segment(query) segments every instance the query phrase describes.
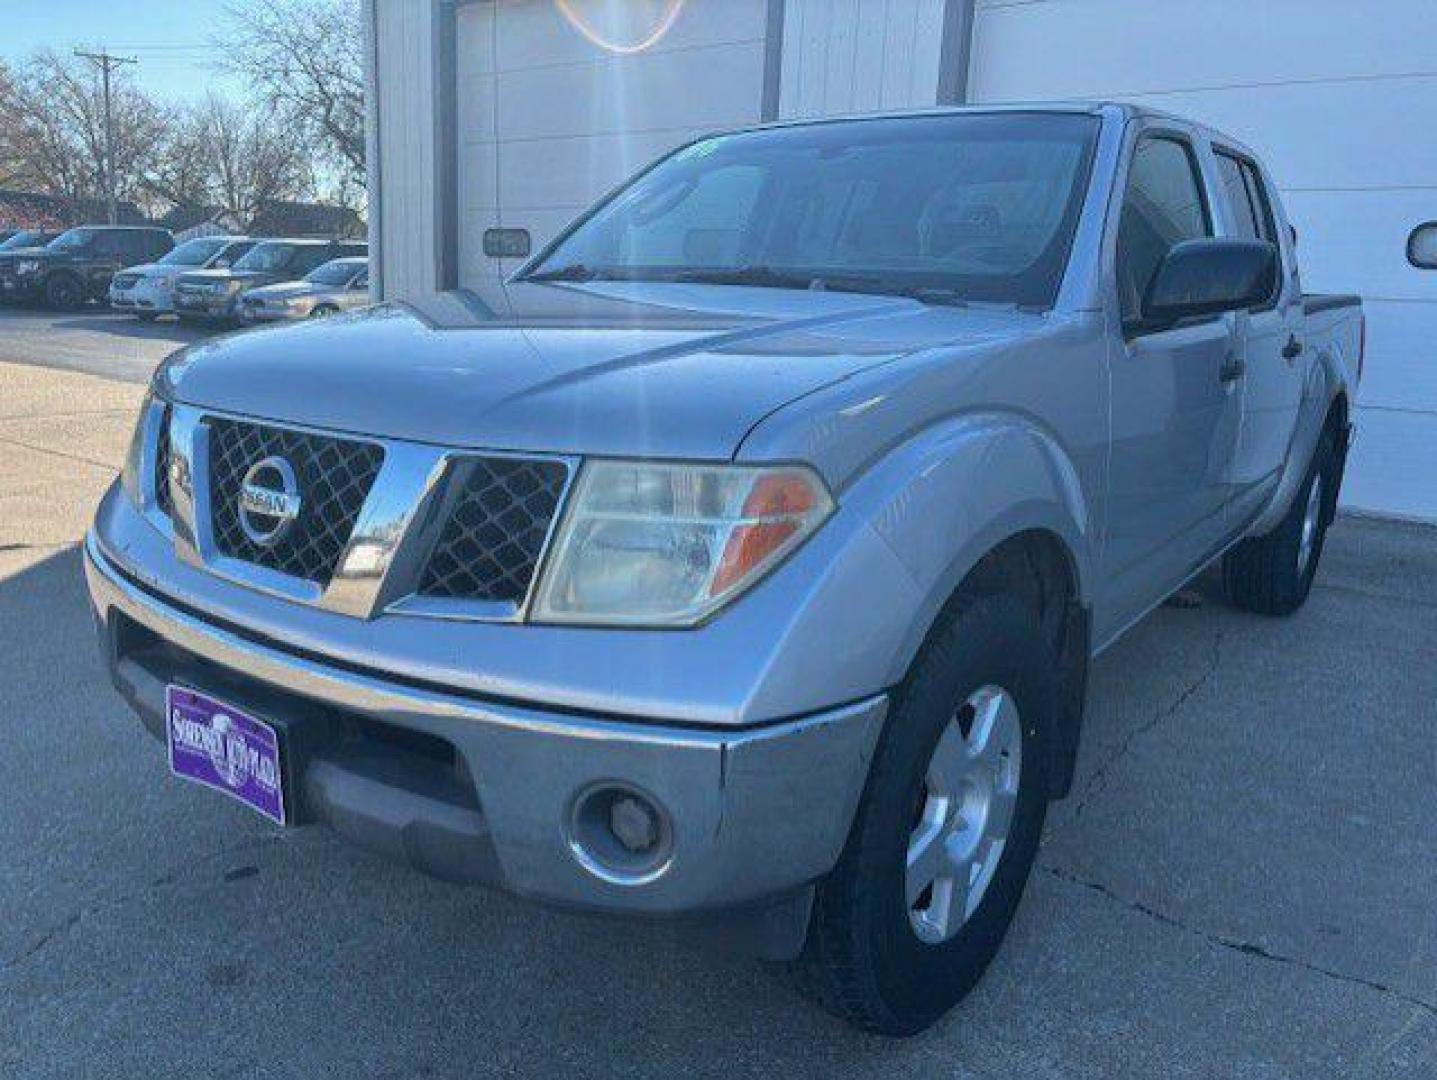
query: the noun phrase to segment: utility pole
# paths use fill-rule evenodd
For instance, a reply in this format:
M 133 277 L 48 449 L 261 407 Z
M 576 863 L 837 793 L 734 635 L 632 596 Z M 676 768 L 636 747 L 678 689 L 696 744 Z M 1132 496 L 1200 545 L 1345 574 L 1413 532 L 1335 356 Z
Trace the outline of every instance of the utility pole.
M 75 55 L 89 60 L 98 65 L 102 75 L 105 140 L 104 180 L 108 207 L 108 223 L 115 226 L 118 222 L 115 169 L 111 87 L 111 70 L 126 64 L 138 64 L 138 59 L 114 56 L 105 51 L 95 53 L 75 49 Z

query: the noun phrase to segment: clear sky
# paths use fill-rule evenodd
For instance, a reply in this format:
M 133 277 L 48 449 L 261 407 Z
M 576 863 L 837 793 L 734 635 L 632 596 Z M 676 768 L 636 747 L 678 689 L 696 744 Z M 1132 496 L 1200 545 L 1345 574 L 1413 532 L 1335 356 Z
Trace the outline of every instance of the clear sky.
M 16 65 L 38 49 L 49 48 L 62 53 L 78 47 L 104 46 L 114 53 L 139 59 L 139 66 L 127 69 L 148 92 L 170 102 L 201 96 L 208 87 L 231 92 L 237 89 L 232 81 L 211 69 L 216 56 L 211 39 L 224 36 L 226 9 L 244 0 L 0 0 L 0 57 Z

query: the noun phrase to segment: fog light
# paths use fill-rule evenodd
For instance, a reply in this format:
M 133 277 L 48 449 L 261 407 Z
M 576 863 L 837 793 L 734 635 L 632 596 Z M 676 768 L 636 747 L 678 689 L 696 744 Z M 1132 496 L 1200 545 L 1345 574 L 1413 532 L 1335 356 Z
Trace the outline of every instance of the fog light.
M 641 854 L 652 850 L 657 845 L 659 834 L 659 823 L 656 811 L 652 806 L 632 796 L 621 796 L 613 801 L 610 808 L 610 829 L 623 846 L 632 853 Z
M 667 813 L 659 803 L 646 793 L 625 784 L 606 783 L 589 787 L 578 794 L 573 802 L 568 827 L 568 839 L 571 852 L 585 870 L 611 884 L 640 885 L 654 881 L 667 871 L 672 860 L 672 827 Z

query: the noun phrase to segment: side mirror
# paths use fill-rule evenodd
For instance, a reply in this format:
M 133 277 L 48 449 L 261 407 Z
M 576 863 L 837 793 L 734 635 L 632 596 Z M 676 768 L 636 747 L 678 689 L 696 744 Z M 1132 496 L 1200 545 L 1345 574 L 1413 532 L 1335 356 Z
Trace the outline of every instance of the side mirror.
M 1419 269 L 1432 270 L 1437 268 L 1437 221 L 1430 221 L 1415 227 L 1409 236 L 1407 246 L 1407 257 L 1410 264 Z
M 1170 249 L 1153 277 L 1143 304 L 1142 312 L 1145 322 L 1164 324 L 1187 318 L 1253 308 L 1268 302 L 1275 294 L 1278 282 L 1278 260 L 1276 247 L 1267 241 L 1226 239 L 1200 239 L 1181 242 Z

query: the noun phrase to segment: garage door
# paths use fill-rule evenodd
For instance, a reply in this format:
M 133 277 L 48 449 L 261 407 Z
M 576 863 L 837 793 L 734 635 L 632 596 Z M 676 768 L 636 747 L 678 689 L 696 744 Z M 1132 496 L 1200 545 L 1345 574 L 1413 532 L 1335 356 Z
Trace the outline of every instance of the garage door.
M 500 3 L 471 3 L 459 9 L 456 42 L 461 283 L 482 293 L 518 264 L 484 256 L 483 231 L 496 224 L 530 229 L 536 246 L 546 242 L 596 198 L 643 165 L 676 146 L 710 130 L 756 123 L 762 107 L 767 0 L 640 0 L 618 5 L 603 0 L 504 0 Z
M 969 97 L 976 102 L 1101 97 L 1132 101 L 1195 118 L 1231 133 L 1264 153 L 1300 235 L 1299 251 L 1306 289 L 1363 294 L 1369 314 L 1368 372 L 1359 397 L 1360 434 L 1344 499 L 1350 508 L 1437 521 L 1437 272 L 1416 270 L 1405 261 L 1406 236 L 1417 223 L 1437 218 L 1437 145 L 1431 122 L 1437 114 L 1437 75 L 1431 55 L 1437 36 L 1437 4 L 1429 0 L 1387 0 L 1377 5 L 1333 0 L 1207 0 L 1203 4 L 1154 3 L 1149 0 L 980 0 L 975 22 Z

